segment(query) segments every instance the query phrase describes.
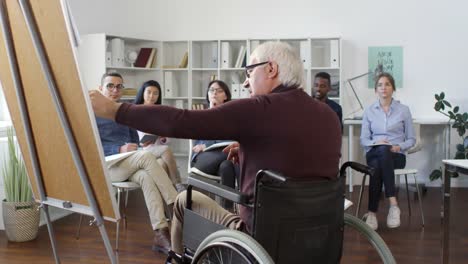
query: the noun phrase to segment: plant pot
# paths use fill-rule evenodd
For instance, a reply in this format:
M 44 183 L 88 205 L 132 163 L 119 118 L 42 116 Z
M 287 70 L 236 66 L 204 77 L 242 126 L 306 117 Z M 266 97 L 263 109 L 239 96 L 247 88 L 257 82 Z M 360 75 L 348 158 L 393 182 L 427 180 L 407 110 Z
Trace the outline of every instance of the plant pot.
M 7 202 L 3 199 L 3 216 L 6 234 L 9 241 L 16 242 L 20 242 L 29 241 L 35 239 L 37 236 L 39 226 L 40 214 L 37 203 L 33 201 L 29 202 Z

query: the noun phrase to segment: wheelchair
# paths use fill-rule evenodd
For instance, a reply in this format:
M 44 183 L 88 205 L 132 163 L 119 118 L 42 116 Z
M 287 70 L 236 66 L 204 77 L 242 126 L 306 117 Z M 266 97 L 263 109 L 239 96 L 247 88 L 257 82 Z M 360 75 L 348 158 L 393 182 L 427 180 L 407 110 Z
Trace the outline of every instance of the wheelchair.
M 166 263 L 177 263 L 181 264 L 192 263 L 259 263 L 263 264 L 302 263 L 339 263 L 342 255 L 344 226 L 348 227 L 356 230 L 366 237 L 377 251 L 381 258 L 383 263 L 396 263 L 389 249 L 381 237 L 361 220 L 344 212 L 344 197 L 346 170 L 349 168 L 372 176 L 373 169 L 364 165 L 353 162 L 346 162 L 340 169 L 338 180 L 317 180 L 289 178 L 270 170 L 261 170 L 256 174 L 255 191 L 253 198 L 236 190 L 208 180 L 195 174 L 189 175 L 187 194 L 183 234 L 184 252 L 182 256 L 170 250 Z M 253 221 L 251 235 L 238 231 L 228 229 L 203 217 L 191 210 L 192 204 L 192 187 L 195 187 L 253 209 Z

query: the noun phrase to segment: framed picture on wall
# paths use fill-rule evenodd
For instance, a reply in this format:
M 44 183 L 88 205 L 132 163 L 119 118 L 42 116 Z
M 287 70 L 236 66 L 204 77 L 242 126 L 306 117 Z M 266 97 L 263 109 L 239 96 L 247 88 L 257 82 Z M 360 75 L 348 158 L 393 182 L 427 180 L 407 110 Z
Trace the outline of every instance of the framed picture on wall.
M 375 72 L 381 64 L 382 69 L 377 71 L 381 71 L 389 73 L 393 76 L 395 80 L 395 84 L 396 88 L 403 88 L 403 47 L 399 46 L 383 46 L 379 47 L 368 47 L 368 64 L 369 72 Z M 374 88 L 374 84 L 375 82 L 374 78 L 375 74 L 370 74 L 368 78 L 368 88 Z

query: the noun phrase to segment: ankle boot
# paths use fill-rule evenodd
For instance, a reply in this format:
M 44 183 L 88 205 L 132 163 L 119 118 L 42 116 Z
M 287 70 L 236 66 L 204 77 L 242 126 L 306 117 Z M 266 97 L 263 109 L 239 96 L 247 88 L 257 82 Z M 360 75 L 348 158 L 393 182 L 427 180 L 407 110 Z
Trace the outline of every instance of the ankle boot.
M 160 252 L 166 254 L 170 251 L 171 247 L 171 243 L 170 239 L 169 228 L 167 227 L 163 227 L 165 228 L 158 229 L 154 231 L 154 236 L 152 248 L 153 251 Z

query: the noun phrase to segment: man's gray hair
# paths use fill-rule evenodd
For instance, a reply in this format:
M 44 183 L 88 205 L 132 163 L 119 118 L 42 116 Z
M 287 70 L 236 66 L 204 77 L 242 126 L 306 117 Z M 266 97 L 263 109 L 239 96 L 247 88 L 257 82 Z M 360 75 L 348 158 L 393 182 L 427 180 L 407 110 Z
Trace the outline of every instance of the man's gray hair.
M 255 57 L 259 62 L 268 61 L 273 61 L 278 64 L 279 78 L 280 82 L 285 86 L 297 86 L 300 88 L 304 88 L 304 82 L 305 84 L 304 75 L 304 69 L 303 64 L 299 56 L 295 50 L 288 44 L 283 42 L 278 42 L 270 41 L 262 44 L 257 47 L 254 51 L 251 56 Z

